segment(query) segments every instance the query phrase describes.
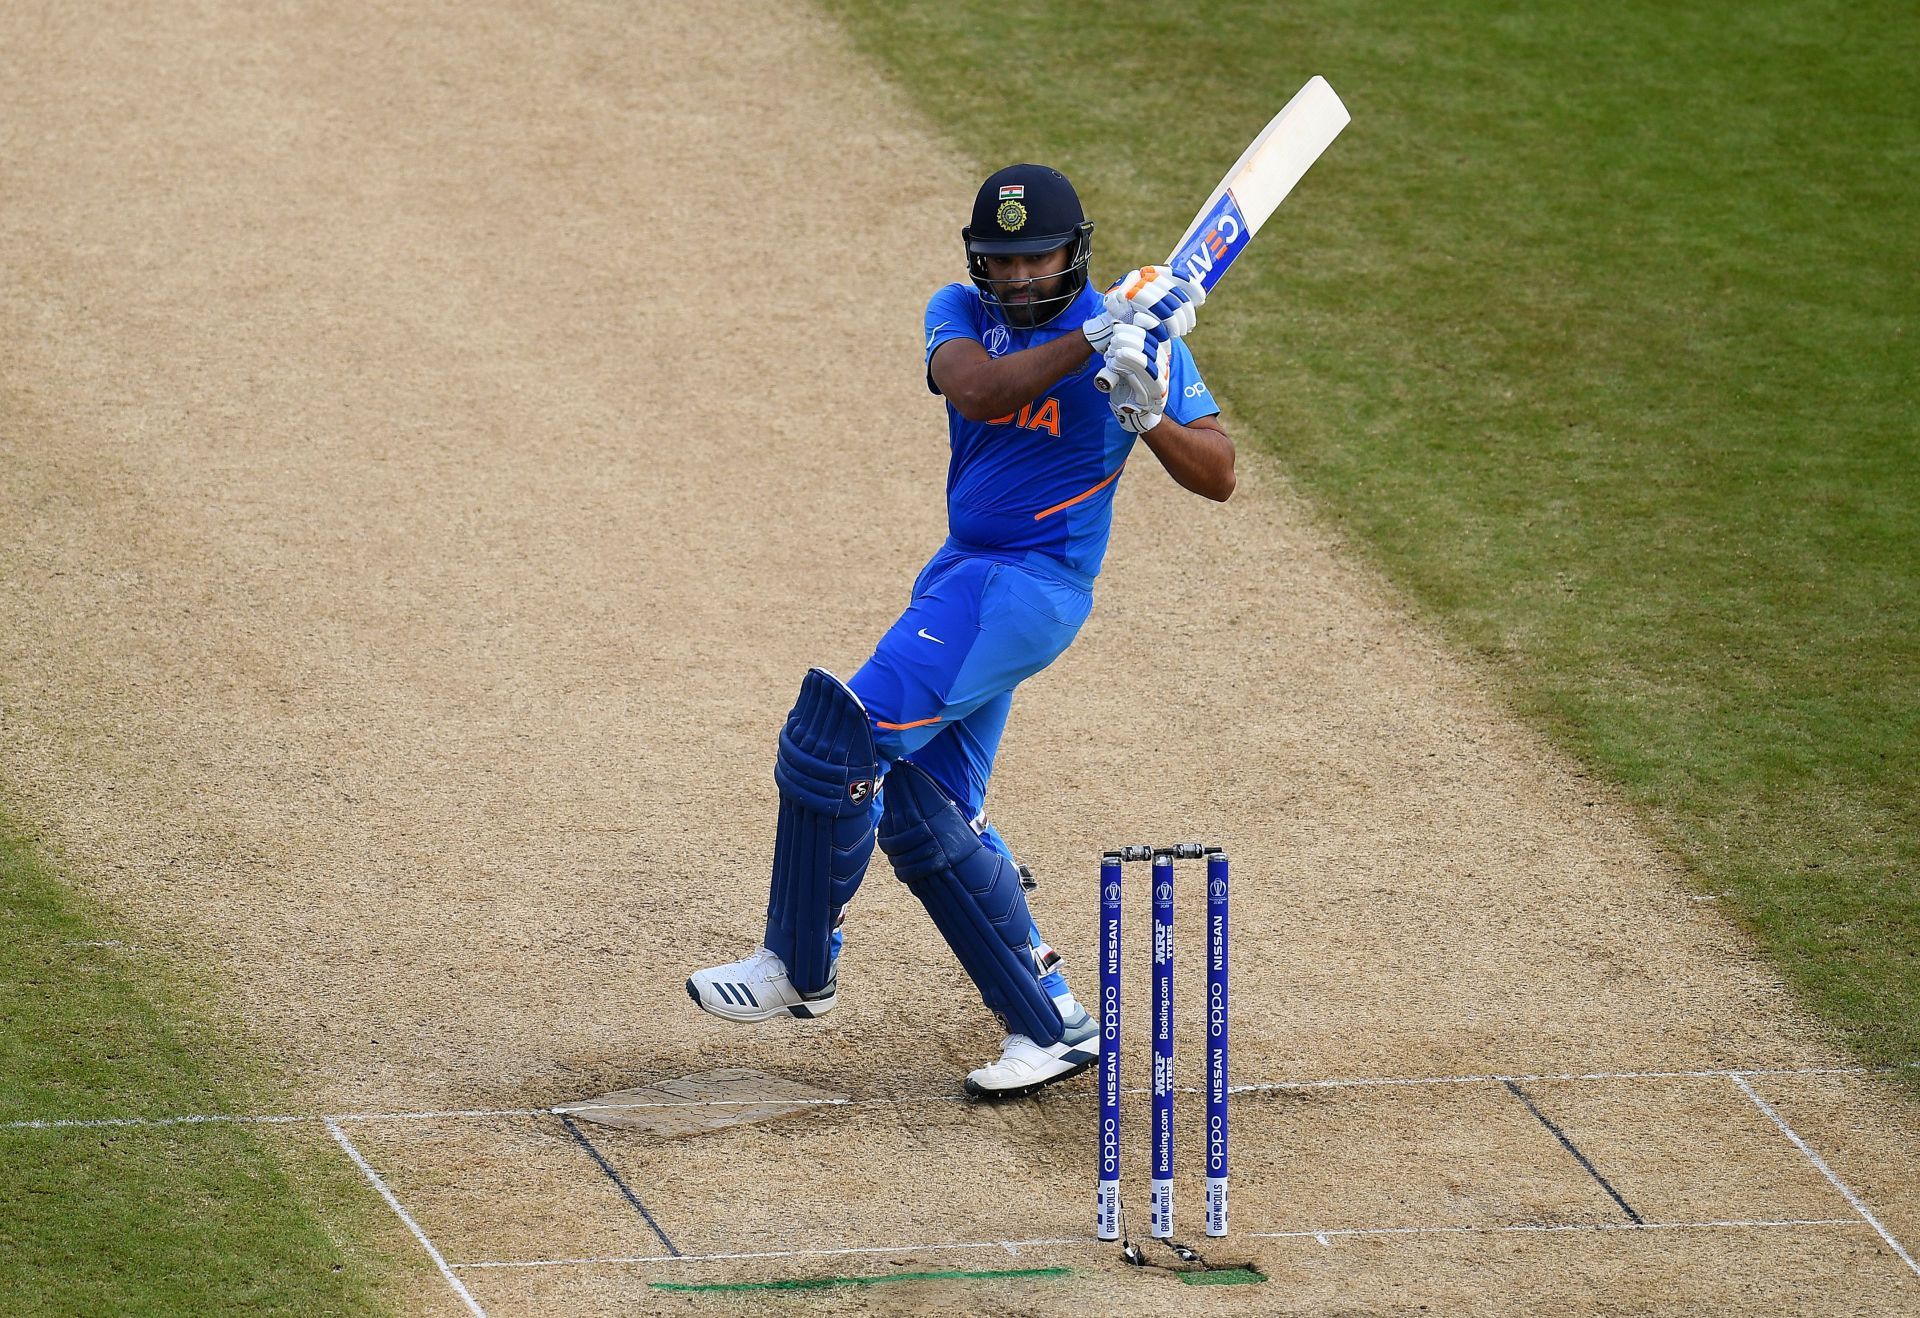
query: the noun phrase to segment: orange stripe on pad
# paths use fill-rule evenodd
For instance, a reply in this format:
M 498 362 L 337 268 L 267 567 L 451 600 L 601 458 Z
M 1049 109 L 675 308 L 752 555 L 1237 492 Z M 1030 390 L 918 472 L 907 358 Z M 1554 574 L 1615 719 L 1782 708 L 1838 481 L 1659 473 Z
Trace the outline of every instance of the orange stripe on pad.
M 1034 514 L 1034 520 L 1039 520 L 1075 505 L 1093 496 L 1114 482 L 1124 469 L 1124 462 L 1113 473 L 1091 488 L 1064 501 Z
M 893 723 L 875 719 L 875 726 L 882 729 L 891 730 L 904 730 L 927 726 L 943 722 L 938 716 L 916 721 L 904 723 Z

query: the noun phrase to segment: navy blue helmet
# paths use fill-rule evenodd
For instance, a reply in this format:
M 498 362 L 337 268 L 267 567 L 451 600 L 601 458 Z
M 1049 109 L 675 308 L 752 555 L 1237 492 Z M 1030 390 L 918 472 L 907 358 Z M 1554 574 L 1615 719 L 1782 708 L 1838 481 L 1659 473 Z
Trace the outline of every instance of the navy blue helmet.
M 971 279 L 990 308 L 1008 324 L 1025 328 L 1047 324 L 1071 304 L 1086 284 L 1093 224 L 1087 220 L 1072 184 L 1057 170 L 1037 164 L 1015 164 L 997 171 L 984 182 L 975 199 L 970 224 L 962 231 Z M 1048 278 L 1045 297 L 1039 295 L 1030 279 L 1003 280 L 989 277 L 984 257 L 1044 254 L 1071 246 L 1068 265 L 1062 276 Z M 1033 301 L 1009 303 L 1006 295 L 1034 291 Z M 1063 280 L 1057 288 L 1050 286 L 1055 278 Z

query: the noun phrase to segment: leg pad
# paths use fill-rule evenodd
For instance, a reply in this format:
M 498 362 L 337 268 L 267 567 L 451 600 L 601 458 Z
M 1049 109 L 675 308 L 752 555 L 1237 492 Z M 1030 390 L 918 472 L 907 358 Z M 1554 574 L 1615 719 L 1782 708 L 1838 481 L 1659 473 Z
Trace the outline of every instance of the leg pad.
M 1015 864 L 983 842 L 960 810 L 925 771 L 908 761 L 899 761 L 888 774 L 878 841 L 901 878 L 925 906 L 986 1002 L 1010 1032 L 1022 1033 L 1040 1045 L 1058 1044 L 1063 1034 L 1060 1014 L 1041 985 L 1030 940 L 1033 925 Z
M 859 699 L 838 679 L 818 668 L 809 671 L 780 735 L 775 774 L 780 800 L 764 942 L 785 964 L 794 987 L 805 993 L 815 993 L 827 983 L 832 967 L 831 939 L 841 913 L 863 879 L 873 846 L 879 769 L 870 724 Z

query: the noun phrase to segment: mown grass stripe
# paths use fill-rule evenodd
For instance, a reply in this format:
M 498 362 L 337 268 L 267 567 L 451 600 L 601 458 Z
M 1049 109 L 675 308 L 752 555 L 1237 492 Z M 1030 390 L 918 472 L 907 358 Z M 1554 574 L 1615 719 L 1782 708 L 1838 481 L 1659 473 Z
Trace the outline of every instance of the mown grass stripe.
M 90 901 L 42 859 L 32 837 L 0 813 L 0 1119 L 0 1313 L 191 1315 L 249 1312 L 352 1314 L 387 1312 L 371 1282 L 388 1261 L 356 1241 L 372 1218 L 354 1172 L 331 1150 L 294 1138 L 268 1139 L 243 1119 L 104 1118 L 104 1112 L 206 1112 L 264 1092 L 264 1081 L 203 1011 L 212 994 L 186 969 L 101 954 L 109 930 Z M 72 1112 L 69 1123 L 35 1122 L 30 1113 Z M 338 1204 L 322 1223 L 307 1202 Z
M 815 1278 L 791 1278 L 746 1282 L 707 1282 L 701 1283 L 653 1282 L 648 1284 L 655 1290 L 681 1292 L 796 1291 L 923 1281 L 975 1281 L 1042 1280 L 1072 1276 L 1072 1269 L 1063 1267 L 1025 1269 L 937 1271 Z

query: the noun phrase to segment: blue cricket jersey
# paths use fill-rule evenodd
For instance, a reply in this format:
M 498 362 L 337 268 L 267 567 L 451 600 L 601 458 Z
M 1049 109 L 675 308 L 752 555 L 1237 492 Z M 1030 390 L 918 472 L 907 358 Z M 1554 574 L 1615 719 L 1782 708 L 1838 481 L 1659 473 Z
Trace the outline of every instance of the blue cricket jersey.
M 1093 381 L 1101 362 L 1096 355 L 1077 373 L 1058 381 L 1045 395 L 1010 416 L 985 422 L 969 421 L 947 403 L 951 450 L 947 489 L 949 535 L 964 546 L 1016 555 L 1038 551 L 1090 579 L 1099 572 L 1110 536 L 1113 497 L 1122 468 L 1137 437 L 1122 429 Z M 928 304 L 925 321 L 926 361 L 944 342 L 971 337 L 996 358 L 1079 332 L 1082 322 L 1102 310 L 1102 295 L 1089 283 L 1074 303 L 1043 328 L 1017 329 L 999 321 L 972 284 L 955 282 L 938 290 Z M 1174 341 L 1167 413 L 1182 424 L 1219 412 L 1183 341 Z M 928 374 L 929 389 L 939 392 Z

